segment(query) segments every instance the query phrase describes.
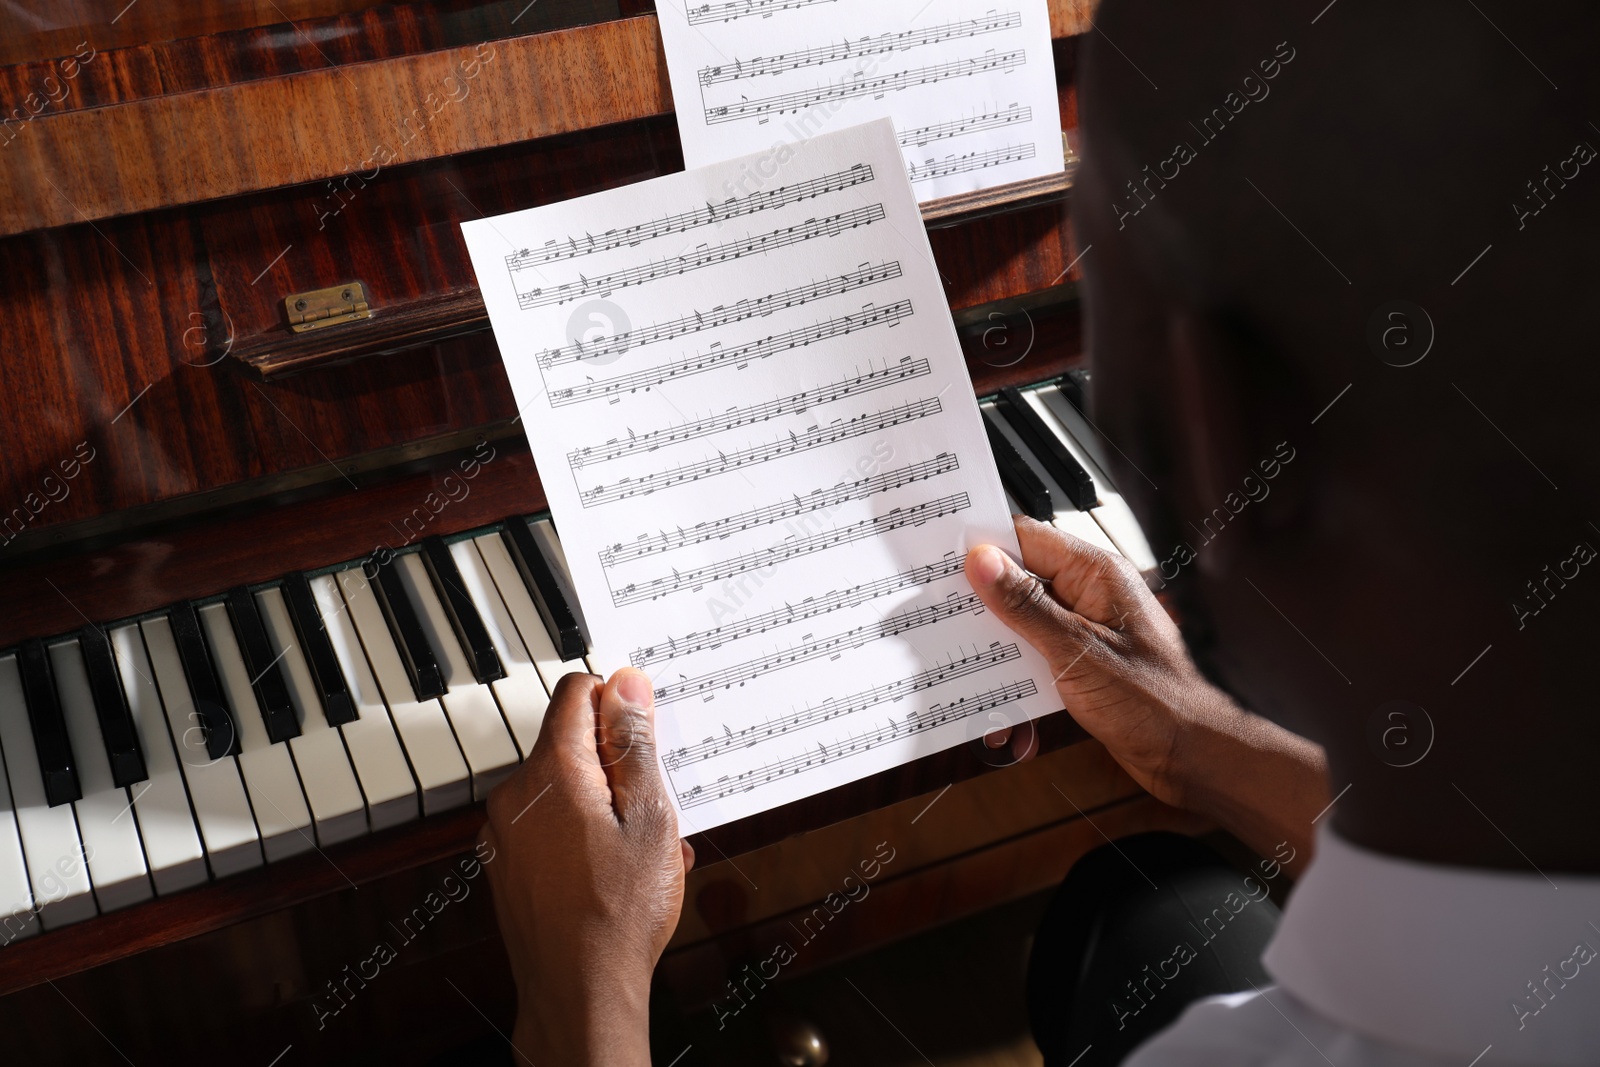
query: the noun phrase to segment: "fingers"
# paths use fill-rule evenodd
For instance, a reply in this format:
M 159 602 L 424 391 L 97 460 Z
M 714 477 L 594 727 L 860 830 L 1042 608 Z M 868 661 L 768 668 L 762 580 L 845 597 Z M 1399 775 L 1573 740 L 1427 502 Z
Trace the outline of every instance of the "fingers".
M 1076 654 L 1075 646 L 1081 641 L 1081 623 L 1051 593 L 1041 581 L 1018 566 L 1003 552 L 994 546 L 981 545 L 968 552 L 965 566 L 967 577 L 986 606 L 1012 629 L 1049 658 L 1065 653 Z
M 600 759 L 606 768 L 619 821 L 626 823 L 630 817 L 659 813 L 664 807 L 670 811 L 656 760 L 654 729 L 653 685 L 647 674 L 632 668 L 624 668 L 617 671 L 605 685 L 600 700 Z
M 557 750 L 592 754 L 596 753 L 595 718 L 599 705 L 603 680 L 594 675 L 573 673 L 562 677 L 555 687 L 534 747 L 534 754 Z
M 1120 588 L 1130 580 L 1119 557 L 1055 527 L 1018 515 L 1015 525 L 1024 564 L 1028 570 L 1046 580 L 1061 601 L 1072 608 L 1108 600 L 1108 585 Z M 1115 620 L 1094 619 L 1109 624 Z

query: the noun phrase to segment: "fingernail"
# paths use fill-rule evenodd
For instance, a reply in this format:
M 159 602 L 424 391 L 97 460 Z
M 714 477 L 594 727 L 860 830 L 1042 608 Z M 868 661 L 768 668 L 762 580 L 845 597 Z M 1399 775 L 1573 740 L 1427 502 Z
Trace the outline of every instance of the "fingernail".
M 984 545 L 974 549 L 970 556 L 972 577 L 977 584 L 987 586 L 995 585 L 1005 573 L 1007 562 L 1000 550 L 992 546 Z
M 653 706 L 653 690 L 650 678 L 644 672 L 630 668 L 625 668 L 617 674 L 616 692 L 622 701 L 636 707 L 648 709 Z

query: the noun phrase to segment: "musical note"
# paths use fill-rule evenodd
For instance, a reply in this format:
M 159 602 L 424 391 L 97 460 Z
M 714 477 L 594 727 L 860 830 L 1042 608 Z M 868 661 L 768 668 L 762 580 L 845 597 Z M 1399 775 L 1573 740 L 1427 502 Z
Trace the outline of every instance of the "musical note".
M 705 86 L 834 62 L 857 56 L 884 54 L 941 42 L 1011 29 L 1021 25 L 1021 15 L 1016 12 L 990 13 L 982 17 L 898 32 L 886 32 L 876 37 L 862 38 L 853 43 L 847 40 L 795 51 L 701 68 L 699 75 L 700 85 Z
M 703 108 L 706 124 L 711 125 L 792 112 L 802 112 L 814 105 L 890 92 L 898 92 L 909 88 L 987 72 L 1016 70 L 1026 63 L 1025 49 L 999 53 L 992 53 L 909 69 L 875 77 L 861 78 L 851 75 L 807 89 Z
M 582 248 L 570 237 L 565 247 L 553 240 L 537 251 L 524 249 L 505 257 L 508 270 L 512 273 L 546 263 L 575 258 L 596 252 L 637 245 L 644 241 L 709 225 L 825 195 L 874 180 L 871 166 L 860 165 L 812 179 L 729 199 L 719 206 L 708 204 L 703 208 L 671 214 L 646 222 L 605 231 L 598 241 L 590 234 Z
M 631 542 L 615 544 L 602 550 L 599 555 L 603 568 L 686 546 L 726 538 L 735 533 L 837 506 L 847 501 L 865 499 L 875 494 L 931 478 L 959 468 L 957 458 L 951 453 L 942 453 L 935 458 L 825 489 L 819 489 L 803 496 L 797 495 L 778 503 L 694 525 L 687 530 L 679 529 L 641 537 Z
M 909 129 L 897 133 L 898 143 L 903 146 L 921 146 L 931 142 L 1017 123 L 1027 123 L 1032 121 L 1032 107 L 1013 105 L 1006 109 Z
M 705 3 L 687 10 L 688 21 L 692 25 L 729 21 L 754 15 L 769 16 L 776 11 L 785 11 L 807 7 L 836 0 L 729 0 L 721 3 Z
M 907 610 L 826 638 L 807 640 L 784 651 L 776 652 L 705 674 L 660 686 L 655 691 L 656 705 L 660 706 L 719 689 L 729 689 L 771 672 L 862 646 L 876 640 L 893 636 L 967 613 L 977 614 L 986 610 L 975 593 L 952 593 L 945 600 L 932 605 Z
M 565 364 L 616 355 L 657 342 L 769 315 L 776 311 L 901 277 L 902 271 L 899 261 L 885 261 L 815 282 L 716 307 L 707 312 L 695 311 L 685 316 L 659 323 L 539 352 L 535 357 L 542 370 Z
M 856 522 L 835 530 L 824 531 L 805 537 L 791 538 L 769 548 L 747 553 L 702 567 L 683 571 L 674 570 L 670 576 L 630 583 L 612 594 L 613 603 L 619 607 L 685 590 L 696 589 L 717 581 L 773 566 L 841 545 L 879 536 L 890 531 L 924 523 L 970 508 L 969 494 L 960 492 Z
M 722 367 L 743 365 L 751 361 L 879 325 L 892 325 L 913 315 L 910 300 L 900 300 L 883 307 L 870 307 L 864 311 L 773 334 L 760 340 L 729 348 L 712 348 L 694 355 L 614 378 L 589 380 L 577 385 L 551 389 L 549 393 L 551 406 L 558 407 L 648 389 L 672 380 L 684 378 Z
M 802 413 L 814 407 L 927 375 L 930 371 L 927 361 L 906 357 L 897 364 L 850 377 L 760 404 L 730 409 L 724 413 L 640 434 L 629 433 L 627 440 L 614 439 L 598 445 L 580 447 L 567 453 L 568 466 L 575 471 L 595 464 L 661 448 L 673 444 L 769 420 L 782 415 Z
M 862 733 L 834 739 L 831 752 L 825 747 L 815 754 L 808 750 L 680 791 L 677 795 L 680 805 L 686 809 L 736 794 L 753 790 L 777 780 L 804 772 L 832 761 L 861 753 L 903 737 L 925 732 L 1034 695 L 1039 691 L 1031 679 L 993 688 L 947 704 L 936 704 L 920 714 L 908 715 L 904 723 L 893 722 Z
M 964 566 L 964 556 L 953 553 L 938 562 L 914 567 L 886 577 L 815 597 L 706 630 L 687 634 L 681 639 L 669 637 L 657 644 L 636 650 L 630 656 L 631 665 L 640 668 L 697 652 L 720 647 L 725 643 L 764 633 L 776 628 L 852 607 L 891 593 L 928 584 L 961 573 Z
M 951 156 L 937 163 L 929 161 L 920 166 L 915 163 L 908 165 L 908 176 L 913 183 L 951 174 L 974 171 L 1032 158 L 1035 153 L 1035 146 L 1031 143 L 1023 145 L 1012 145 L 984 151 L 976 151 L 958 156 Z
M 613 501 L 644 495 L 781 457 L 798 454 L 812 449 L 938 414 L 943 408 L 936 397 L 913 401 L 884 410 L 810 428 L 802 433 L 786 435 L 774 441 L 734 451 L 719 451 L 716 456 L 636 477 L 626 477 L 579 492 L 581 503 L 586 508 Z
M 1020 654 L 1017 644 L 997 644 L 988 649 L 952 660 L 911 676 L 837 699 L 829 699 L 790 715 L 746 726 L 736 731 L 724 726 L 724 736 L 673 749 L 663 754 L 663 763 L 672 770 L 713 758 L 728 751 L 748 748 L 799 729 L 855 713 L 865 709 L 1018 659 Z
M 835 236 L 848 230 L 880 221 L 885 217 L 882 204 L 875 204 L 780 228 L 760 235 L 711 246 L 702 246 L 689 253 L 587 279 L 580 274 L 578 281 L 518 292 L 518 306 L 524 310 L 565 303 L 589 295 L 609 295 L 618 289 L 642 284 L 750 255 L 768 252 L 822 237 Z

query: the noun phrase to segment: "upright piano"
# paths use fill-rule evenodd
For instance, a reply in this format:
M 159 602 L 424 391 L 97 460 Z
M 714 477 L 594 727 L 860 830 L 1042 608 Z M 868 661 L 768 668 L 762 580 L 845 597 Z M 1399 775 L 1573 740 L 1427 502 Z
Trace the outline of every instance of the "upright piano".
M 0 1039 L 15 1062 L 274 1062 L 423 1061 L 457 1041 L 509 1025 L 512 989 L 473 849 L 486 795 L 529 751 L 556 679 L 587 668 L 587 636 L 459 230 L 461 222 L 642 180 L 683 168 L 660 39 L 650 0 L 207 1 L 182 4 L 69 2 L 46 19 L 0 10 L 0 310 L 5 458 L 0 470 Z M 838 874 L 886 840 L 897 857 L 832 946 L 810 949 L 797 971 L 1047 887 L 1107 835 L 1196 824 L 1143 794 L 1064 713 L 1041 722 L 1038 759 L 1021 765 L 977 742 L 694 838 L 699 863 L 656 986 L 685 1011 L 706 1005 L 744 952 L 830 892 Z M 1067 172 L 1062 175 L 924 204 L 923 214 L 1011 503 L 1154 570 L 1157 562 L 1111 479 L 1087 406 L 1074 249 L 1066 218 L 1075 137 L 1074 38 L 1089 27 L 1090 0 L 1050 0 Z M 366 970 L 381 939 L 404 947 L 380 980 Z

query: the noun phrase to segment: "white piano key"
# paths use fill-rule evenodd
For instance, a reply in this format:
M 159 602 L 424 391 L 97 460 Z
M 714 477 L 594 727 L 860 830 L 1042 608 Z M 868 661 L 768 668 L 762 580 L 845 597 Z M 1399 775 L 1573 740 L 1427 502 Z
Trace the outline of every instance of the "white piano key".
M 380 690 L 383 696 L 422 793 L 423 814 L 433 814 L 471 801 L 471 777 L 442 706 L 436 701 L 416 702 L 396 647 L 373 592 L 360 566 L 338 572 L 338 584 Z
M 82 797 L 73 803 L 95 897 L 102 914 L 152 898 L 153 894 L 129 790 L 115 786 L 79 642 L 74 639 L 47 647 L 70 742 L 77 761 Z
M 582 659 L 560 660 L 551 638 L 501 536 L 496 532 L 474 538 L 487 568 L 524 644 L 549 692 L 553 694 L 558 680 L 568 673 L 589 673 L 589 668 Z
M 1104 550 L 1121 555 L 1120 550 L 1088 513 L 1078 511 L 1058 484 L 1005 419 L 995 419 L 996 428 L 1016 449 L 1030 469 L 1043 480 L 1050 493 L 1054 514 L 1052 524 Z
M 212 758 L 208 752 L 205 737 L 168 619 L 155 617 L 140 624 L 155 679 L 213 877 L 218 878 L 263 865 L 258 830 L 235 757 Z
M 34 904 L 44 929 L 50 930 L 95 916 L 96 908 L 72 804 L 48 807 L 15 655 L 0 658 L 0 742 L 8 776 L 16 822 L 28 871 Z
M 489 686 L 478 683 L 463 652 L 420 555 L 413 553 L 397 559 L 397 570 L 443 673 L 446 691 L 441 698 L 472 774 L 475 798 L 485 800 L 490 790 L 513 772 L 520 757 Z
M 287 745 L 271 743 L 225 604 L 217 603 L 202 607 L 199 612 L 219 680 L 239 730 L 240 751 L 237 759 L 259 830 L 264 853 L 269 863 L 315 847 L 310 812 Z
M 318 843 L 325 846 L 362 835 L 369 830 L 365 807 L 341 734 L 327 723 L 316 685 L 302 651 L 281 590 L 269 588 L 254 595 L 274 653 L 281 655 L 280 666 L 301 726 L 301 733 L 287 742 L 312 815 Z
M 359 718 L 339 727 L 365 797 L 370 827 L 374 832 L 418 818 L 419 812 L 417 786 L 380 691 L 372 675 L 349 612 L 332 575 L 322 575 L 308 582 Z
M 532 658 L 523 643 L 475 542 L 459 541 L 449 547 L 465 585 L 467 594 L 477 608 L 507 676 L 492 683 L 491 687 L 523 757 L 529 756 L 537 736 L 550 699 Z
M 39 932 L 40 925 L 33 909 L 32 892 L 3 758 L 0 758 L 0 947 Z M 0 700 L 6 699 L 1 693 Z
M 146 857 L 156 894 L 163 895 L 201 884 L 207 879 L 204 851 L 187 794 L 144 642 L 137 624 L 128 624 L 109 631 L 119 674 L 139 738 L 149 778 L 131 789 Z
M 1052 387 L 1043 390 L 1025 391 L 1023 395 L 1094 479 L 1099 503 L 1090 513 L 1129 560 L 1142 572 L 1158 569 L 1158 563 L 1137 520 L 1110 478 L 1080 438 L 1095 438 L 1094 430 L 1058 388 Z

